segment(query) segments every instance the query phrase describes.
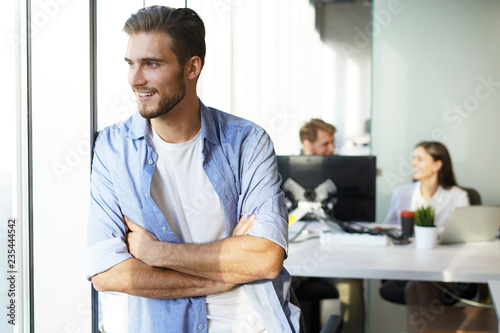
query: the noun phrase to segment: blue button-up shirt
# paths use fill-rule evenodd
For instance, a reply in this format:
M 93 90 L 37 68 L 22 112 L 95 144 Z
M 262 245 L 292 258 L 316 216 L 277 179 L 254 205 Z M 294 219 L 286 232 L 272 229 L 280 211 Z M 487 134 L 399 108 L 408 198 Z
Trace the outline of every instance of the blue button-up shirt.
M 150 126 L 148 121 L 137 113 L 126 121 L 107 128 L 100 132 L 95 145 L 92 172 L 90 212 L 88 226 L 88 244 L 87 275 L 88 279 L 131 257 L 125 242 L 126 228 L 123 221 L 123 215 L 151 232 L 161 241 L 179 242 L 159 208 L 151 197 L 150 186 L 157 159 L 150 137 Z M 273 145 L 268 135 L 263 129 L 247 120 L 205 106 L 200 102 L 203 167 L 221 202 L 224 213 L 224 225 L 226 237 L 230 236 L 241 215 L 255 213 L 258 217 L 250 234 L 268 239 L 280 245 L 287 252 L 287 211 L 284 203 Z M 129 332 L 207 332 L 206 297 L 197 297 L 167 300 L 129 296 Z M 268 332 L 299 332 L 299 309 L 289 302 L 290 276 L 284 267 L 275 280 L 261 280 L 242 285 Z

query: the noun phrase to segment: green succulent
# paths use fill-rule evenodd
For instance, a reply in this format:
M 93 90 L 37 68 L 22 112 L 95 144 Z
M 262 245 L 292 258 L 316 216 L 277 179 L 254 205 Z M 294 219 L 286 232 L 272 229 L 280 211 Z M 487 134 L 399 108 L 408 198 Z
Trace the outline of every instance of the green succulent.
M 434 217 L 435 209 L 431 206 L 422 206 L 415 210 L 415 214 L 414 217 L 415 221 L 415 225 L 421 226 L 424 227 L 434 227 Z

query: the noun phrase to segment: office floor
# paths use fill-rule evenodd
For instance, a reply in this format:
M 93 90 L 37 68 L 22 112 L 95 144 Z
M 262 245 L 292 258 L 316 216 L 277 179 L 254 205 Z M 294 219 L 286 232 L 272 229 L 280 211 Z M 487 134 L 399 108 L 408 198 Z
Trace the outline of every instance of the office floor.
M 419 321 L 415 319 L 414 323 L 415 327 L 408 327 L 407 322 L 407 309 L 405 305 L 401 305 L 389 302 L 381 298 L 379 295 L 380 280 L 375 279 L 366 281 L 365 287 L 367 294 L 367 329 L 365 333 L 404 333 L 413 332 L 419 326 Z M 445 327 L 441 325 L 447 325 L 447 330 L 451 328 L 485 332 L 496 332 L 498 323 L 494 309 L 487 309 L 464 307 L 458 306 L 449 308 L 443 313 L 438 323 L 431 320 L 433 329 Z M 340 309 L 337 300 L 324 300 L 322 306 L 323 307 L 322 320 L 325 322 L 327 318 L 326 314 L 339 313 Z M 462 314 L 460 309 L 465 310 Z
M 380 280 L 367 280 L 366 285 L 367 297 L 369 306 L 367 308 L 367 324 L 368 328 L 366 333 L 406 333 L 406 317 L 407 315 L 405 306 L 389 302 L 381 298 L 378 292 L 380 285 Z M 340 309 L 337 300 L 324 300 L 322 303 L 322 318 L 323 324 L 328 319 L 328 315 L 332 313 L 339 313 Z
M 369 302 L 369 329 L 367 333 L 401 333 L 406 332 L 407 315 L 406 306 L 389 302 L 381 298 L 379 295 L 380 280 L 369 280 L 368 282 Z

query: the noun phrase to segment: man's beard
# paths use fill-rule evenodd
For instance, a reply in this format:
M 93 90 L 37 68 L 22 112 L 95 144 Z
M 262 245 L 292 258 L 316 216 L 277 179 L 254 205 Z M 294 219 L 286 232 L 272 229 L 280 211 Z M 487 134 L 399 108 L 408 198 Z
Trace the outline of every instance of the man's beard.
M 177 84 L 173 90 L 168 93 L 170 94 L 160 99 L 157 108 L 148 110 L 146 105 L 142 105 L 139 109 L 141 116 L 147 119 L 153 119 L 162 116 L 166 114 L 170 111 L 178 104 L 182 101 L 186 94 L 186 87 L 185 83 L 181 77 L 177 82 Z

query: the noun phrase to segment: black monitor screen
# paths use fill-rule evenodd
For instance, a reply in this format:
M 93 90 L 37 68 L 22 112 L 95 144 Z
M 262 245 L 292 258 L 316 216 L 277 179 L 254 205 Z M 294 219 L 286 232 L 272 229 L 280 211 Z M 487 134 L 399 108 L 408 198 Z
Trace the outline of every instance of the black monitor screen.
M 330 193 L 328 198 L 322 204 L 333 203 L 328 206 L 334 209 L 330 211 L 326 210 L 329 215 L 341 221 L 350 222 L 356 221 L 371 222 L 375 221 L 376 175 L 376 156 L 324 156 L 320 155 L 308 156 L 302 155 L 300 156 L 277 156 L 278 162 L 278 169 L 283 179 L 282 188 L 289 177 L 305 189 L 307 193 L 311 193 L 321 184 L 330 179 L 336 187 L 335 193 Z M 284 189 L 286 194 L 292 201 L 296 200 L 290 192 Z

